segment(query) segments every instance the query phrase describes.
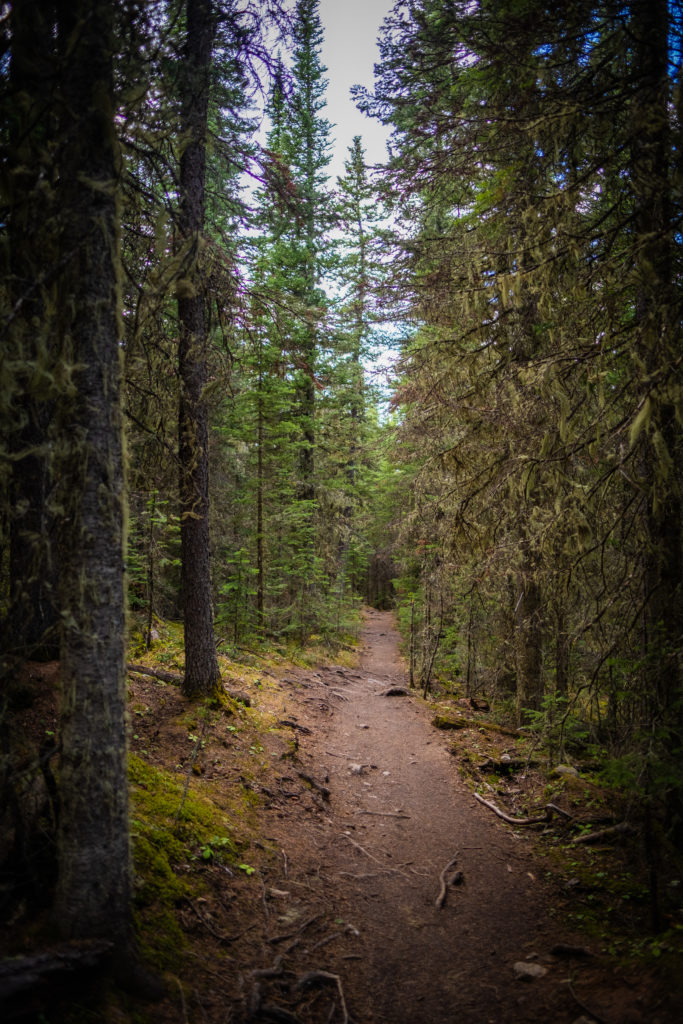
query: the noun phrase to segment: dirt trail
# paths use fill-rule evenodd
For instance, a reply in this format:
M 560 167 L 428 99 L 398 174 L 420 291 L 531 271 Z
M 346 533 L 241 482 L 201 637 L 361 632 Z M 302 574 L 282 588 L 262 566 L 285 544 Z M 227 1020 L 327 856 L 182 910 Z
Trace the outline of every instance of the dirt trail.
M 520 840 L 477 803 L 460 778 L 443 736 L 430 727 L 427 709 L 407 697 L 386 697 L 382 691 L 404 680 L 392 614 L 373 611 L 367 615 L 359 670 L 332 668 L 309 674 L 307 688 L 291 698 L 300 707 L 298 721 L 311 727 L 298 752 L 308 773 L 329 787 L 330 799 L 302 830 L 301 816 L 282 815 L 274 833 L 291 867 L 281 886 L 297 887 L 309 911 L 325 908 L 336 923 L 308 944 L 309 968 L 332 971 L 341 977 L 350 1015 L 359 1024 L 501 1024 L 575 1021 L 583 1012 L 565 980 L 578 966 L 550 952 L 556 944 L 566 940 L 548 914 L 549 897 L 526 838 Z M 442 869 L 457 855 L 455 869 L 463 872 L 462 884 L 448 889 L 444 907 L 436 907 Z M 526 982 L 518 979 L 513 964 L 522 961 L 546 969 L 542 976 Z

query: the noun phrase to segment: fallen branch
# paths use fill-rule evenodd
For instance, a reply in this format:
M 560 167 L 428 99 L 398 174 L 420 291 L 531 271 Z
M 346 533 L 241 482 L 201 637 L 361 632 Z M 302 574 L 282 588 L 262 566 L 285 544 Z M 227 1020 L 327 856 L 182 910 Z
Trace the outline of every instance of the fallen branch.
M 434 716 L 431 724 L 436 728 L 444 730 L 450 729 L 454 730 L 465 729 L 472 729 L 492 731 L 501 734 L 519 738 L 519 732 L 499 725 L 493 722 L 471 719 L 461 716 L 454 717 L 446 714 L 438 714 Z
M 439 894 L 435 902 L 436 909 L 441 909 L 445 903 L 448 885 L 446 878 L 448 872 L 457 862 L 459 855 L 459 851 L 450 862 L 445 866 L 440 875 L 440 881 L 441 885 Z
M 612 838 L 618 835 L 625 835 L 635 834 L 636 830 L 629 822 L 624 821 L 613 826 L 601 830 L 597 832 L 587 833 L 577 836 L 572 839 L 572 844 L 588 844 L 601 841 L 604 839 Z
M 339 994 L 340 1002 L 343 1015 L 343 1024 L 349 1024 L 350 1020 L 347 1008 L 340 976 L 326 971 L 311 971 L 301 976 L 297 983 L 297 988 L 304 988 L 317 982 L 332 981 L 336 983 Z
M 560 808 L 555 804 L 549 803 L 545 806 L 544 814 L 539 816 L 528 818 L 517 818 L 507 814 L 501 810 L 493 803 L 485 799 L 475 792 L 474 795 L 477 800 L 492 811 L 499 817 L 506 822 L 518 826 L 526 826 L 534 824 L 545 823 L 551 821 L 554 814 L 557 814 L 571 821 L 572 815 Z
M 164 682 L 179 684 L 183 682 L 184 677 L 181 673 L 169 672 L 161 669 L 129 663 L 126 671 L 156 678 Z

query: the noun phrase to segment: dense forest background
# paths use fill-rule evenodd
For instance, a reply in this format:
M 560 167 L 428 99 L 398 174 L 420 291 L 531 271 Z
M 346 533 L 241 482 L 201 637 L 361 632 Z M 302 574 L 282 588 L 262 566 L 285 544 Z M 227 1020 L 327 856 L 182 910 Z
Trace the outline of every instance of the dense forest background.
M 343 177 L 332 181 L 318 2 L 71 0 L 18 0 L 2 7 L 2 358 L 0 400 L 3 802 L 12 809 L 13 698 L 24 662 L 60 658 L 61 701 L 59 743 L 40 752 L 42 766 L 58 756 L 60 803 L 55 879 L 59 917 L 67 935 L 109 936 L 130 952 L 124 669 L 128 642 L 150 646 L 159 618 L 184 621 L 186 694 L 210 697 L 221 684 L 216 647 L 351 642 L 361 602 L 398 609 L 414 684 L 487 697 L 562 758 L 579 749 L 637 795 L 663 842 L 683 835 L 681 644 L 682 290 L 681 9 L 668 0 L 579 0 L 560 6 L 533 0 L 413 0 L 397 3 L 382 31 L 374 91 L 357 90 L 357 103 L 393 131 L 386 166 L 367 168 L 360 137 L 350 147 Z M 397 352 L 393 386 L 381 386 L 376 363 L 389 346 Z

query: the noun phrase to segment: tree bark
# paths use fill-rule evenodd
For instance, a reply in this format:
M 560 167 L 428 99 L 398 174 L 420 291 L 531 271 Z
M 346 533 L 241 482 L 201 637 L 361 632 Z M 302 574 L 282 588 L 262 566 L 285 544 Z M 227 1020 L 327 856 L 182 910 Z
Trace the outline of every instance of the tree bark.
M 670 165 L 672 145 L 668 105 L 668 5 L 666 0 L 633 0 L 632 26 L 636 44 L 636 68 L 638 85 L 633 104 L 632 178 L 635 204 L 636 242 L 636 304 L 637 332 L 636 361 L 642 383 L 641 401 L 651 401 L 654 414 L 641 437 L 640 469 L 649 492 L 644 518 L 646 537 L 643 574 L 644 608 L 643 636 L 645 675 L 644 684 L 654 720 L 678 715 L 680 726 L 681 624 L 683 616 L 681 537 L 681 432 L 672 398 L 680 387 L 680 373 L 674 371 L 679 344 L 672 281 L 672 228 L 670 224 Z M 664 386 L 653 383 L 663 378 Z
M 206 148 L 209 95 L 209 74 L 215 28 L 215 19 L 211 0 L 186 0 L 187 32 L 184 73 L 183 131 L 186 141 L 180 164 L 180 228 L 185 264 L 182 278 L 178 283 L 180 405 L 179 424 L 181 568 L 186 660 L 183 690 L 186 696 L 210 695 L 218 688 L 220 677 L 215 645 L 210 570 L 208 412 L 204 393 L 207 377 L 208 326 L 199 262 L 205 211 Z
M 515 614 L 515 640 L 517 691 L 517 714 L 520 724 L 525 720 L 527 711 L 540 711 L 543 693 L 542 661 L 541 598 L 540 588 L 533 576 L 532 561 L 527 554 L 523 573 L 521 573 L 518 582 L 518 596 Z
M 55 912 L 59 928 L 67 937 L 110 939 L 124 956 L 132 946 L 126 728 L 124 558 L 124 490 L 121 395 L 122 378 L 119 267 L 119 202 L 120 157 L 115 133 L 113 92 L 114 4 L 111 0 L 60 0 L 58 6 L 63 88 L 60 169 L 61 246 L 64 269 L 60 279 L 60 342 L 65 366 L 71 366 L 71 384 L 59 406 L 61 458 L 58 465 L 64 510 L 60 545 L 61 677 L 62 689 L 59 725 L 62 750 L 59 778 L 61 807 L 58 837 L 58 877 Z
M 12 47 L 10 85 L 13 107 L 9 127 L 10 277 L 8 282 L 9 306 L 13 313 L 9 330 L 9 359 L 24 371 L 16 372 L 8 439 L 13 453 L 8 490 L 10 534 L 9 545 L 10 609 L 1 634 L 3 675 L 20 659 L 55 659 L 58 655 L 56 580 L 51 550 L 55 521 L 49 510 L 52 477 L 47 440 L 55 405 L 54 366 L 55 272 L 58 262 L 54 244 L 55 232 L 54 172 L 50 160 L 56 141 L 55 112 L 52 97 L 56 67 L 53 31 L 55 22 L 54 3 L 19 0 L 11 5 Z

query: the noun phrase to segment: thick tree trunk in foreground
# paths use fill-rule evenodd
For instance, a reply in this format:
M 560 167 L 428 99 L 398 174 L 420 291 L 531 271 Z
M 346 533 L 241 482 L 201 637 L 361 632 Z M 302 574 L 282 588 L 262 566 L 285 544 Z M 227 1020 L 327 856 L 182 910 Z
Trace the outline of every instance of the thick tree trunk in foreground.
M 179 422 L 182 587 L 185 639 L 185 675 L 183 691 L 187 696 L 211 695 L 221 681 L 215 646 L 210 575 L 208 413 L 203 393 L 207 377 L 206 365 L 208 338 L 205 301 L 198 264 L 205 209 L 206 148 L 209 93 L 209 78 L 215 18 L 211 0 L 187 0 L 187 31 L 183 115 L 183 128 L 188 140 L 180 163 L 181 231 L 185 262 L 182 280 L 178 282 L 178 311 L 180 327 L 179 368 L 181 387 Z
M 131 947 L 131 893 L 125 705 L 124 513 L 121 394 L 118 181 L 120 169 L 114 126 L 112 59 L 114 3 L 103 0 L 64 0 L 59 4 L 60 44 L 64 56 L 60 175 L 63 274 L 60 300 L 62 359 L 72 367 L 73 390 L 62 397 L 59 472 L 63 485 L 64 521 L 60 547 L 62 638 L 60 733 L 62 753 L 59 775 L 60 801 L 56 918 L 61 931 L 69 937 L 110 939 L 124 958 Z
M 54 413 L 54 307 L 55 269 L 58 261 L 55 251 L 55 210 L 51 155 L 55 141 L 54 106 L 52 96 L 56 67 L 53 34 L 55 17 L 54 3 L 19 0 L 11 5 L 12 50 L 10 84 L 12 115 L 9 125 L 8 171 L 10 275 L 8 283 L 9 307 L 14 312 L 9 324 L 8 361 L 18 368 L 14 374 L 8 441 L 13 455 L 8 471 L 10 607 L 2 632 L 2 674 L 23 659 L 52 659 L 58 656 L 57 619 L 54 564 L 50 548 L 53 541 L 53 518 L 48 511 L 52 482 L 47 443 L 48 429 Z

